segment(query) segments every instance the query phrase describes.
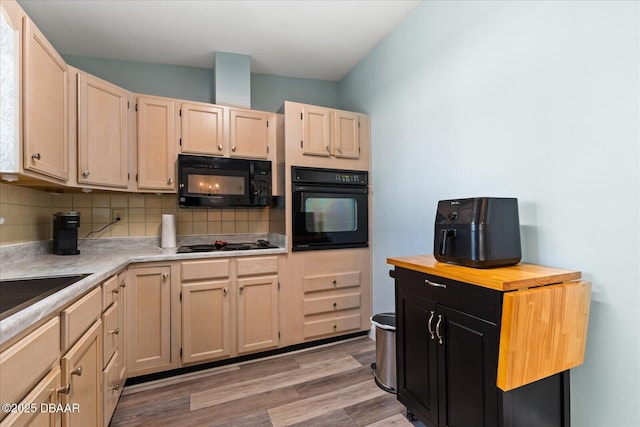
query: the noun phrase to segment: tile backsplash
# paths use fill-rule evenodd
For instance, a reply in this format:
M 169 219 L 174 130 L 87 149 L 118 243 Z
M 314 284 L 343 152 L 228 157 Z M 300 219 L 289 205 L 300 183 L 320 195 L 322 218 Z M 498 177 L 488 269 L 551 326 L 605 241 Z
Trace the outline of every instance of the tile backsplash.
M 208 234 L 256 233 L 267 232 L 284 233 L 284 217 L 283 210 L 278 208 L 252 209 L 231 208 L 227 209 L 178 209 L 176 195 L 172 194 L 159 195 L 153 194 L 129 194 L 67 193 L 57 194 L 4 184 L 0 184 L 0 217 L 4 219 L 4 224 L 0 224 L 0 246 L 52 239 L 53 213 L 61 211 L 75 211 L 80 213 L 80 227 L 78 233 L 78 238 L 84 238 L 93 231 L 89 238 L 161 236 L 161 214 L 172 214 L 176 215 L 177 235 Z M 121 221 L 96 232 L 110 223 L 113 209 L 123 212 Z

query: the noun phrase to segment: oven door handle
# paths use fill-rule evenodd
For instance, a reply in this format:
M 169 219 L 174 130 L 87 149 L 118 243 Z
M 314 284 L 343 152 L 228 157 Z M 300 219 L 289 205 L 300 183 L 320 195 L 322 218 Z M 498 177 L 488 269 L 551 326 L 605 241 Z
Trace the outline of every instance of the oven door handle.
M 302 185 L 292 184 L 292 192 L 313 192 L 335 194 L 368 194 L 368 188 L 359 186 L 358 187 L 350 186 L 324 186 Z

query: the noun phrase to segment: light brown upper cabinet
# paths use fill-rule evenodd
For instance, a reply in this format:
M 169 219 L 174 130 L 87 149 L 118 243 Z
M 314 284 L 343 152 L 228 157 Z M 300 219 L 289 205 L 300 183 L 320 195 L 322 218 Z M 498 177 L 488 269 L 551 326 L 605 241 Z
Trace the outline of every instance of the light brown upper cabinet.
M 138 166 L 137 177 L 137 189 L 142 190 L 149 190 L 159 192 L 176 192 L 175 174 L 176 150 L 177 142 L 176 123 L 177 119 L 175 99 L 146 96 L 138 96 L 136 105 L 137 119 L 137 162 Z
M 268 155 L 268 115 L 262 112 L 237 109 L 232 108 L 229 112 L 229 134 L 230 156 L 233 157 L 267 159 Z
M 196 103 L 182 103 L 180 112 L 181 120 L 181 137 L 180 144 L 182 153 L 198 154 L 218 156 L 224 156 L 227 150 L 227 144 L 225 140 L 224 125 L 224 108 L 212 104 Z
M 78 72 L 78 183 L 119 188 L 127 188 L 129 172 L 128 159 L 128 121 L 129 93 L 115 85 L 83 72 Z
M 359 115 L 354 113 L 343 111 L 332 111 L 332 118 L 333 136 L 332 155 L 338 157 L 358 159 L 360 155 L 359 128 L 360 128 Z
M 66 63 L 31 20 L 26 15 L 23 19 L 23 113 L 24 137 L 23 165 L 24 169 L 53 178 L 59 181 L 68 181 L 69 175 L 68 130 L 67 113 L 68 109 L 67 75 L 68 71 Z
M 358 114 L 342 111 L 334 111 L 330 109 L 314 106 L 304 106 L 302 114 L 303 130 L 302 150 L 304 155 L 331 156 L 356 159 L 360 157 L 359 138 L 359 118 Z
M 317 106 L 305 105 L 302 109 L 301 117 L 303 130 L 301 145 L 303 154 L 308 155 L 326 156 L 327 157 L 331 155 L 331 113 L 329 109 Z
M 182 102 L 181 107 L 181 137 L 180 144 L 182 153 L 196 154 L 229 157 L 267 159 L 269 151 L 268 122 L 269 115 L 263 112 L 233 108 L 211 104 Z
M 287 101 L 284 104 L 284 124 L 286 161 L 287 165 L 359 170 L 370 170 L 370 144 L 369 115 L 347 111 Z

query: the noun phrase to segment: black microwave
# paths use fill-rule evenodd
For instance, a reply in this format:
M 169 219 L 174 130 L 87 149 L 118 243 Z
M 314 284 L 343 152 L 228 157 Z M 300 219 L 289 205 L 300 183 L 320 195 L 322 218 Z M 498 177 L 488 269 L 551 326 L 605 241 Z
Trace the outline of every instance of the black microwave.
M 272 180 L 271 161 L 189 155 L 179 154 L 178 159 L 178 203 L 180 207 L 261 207 L 270 206 L 272 202 Z

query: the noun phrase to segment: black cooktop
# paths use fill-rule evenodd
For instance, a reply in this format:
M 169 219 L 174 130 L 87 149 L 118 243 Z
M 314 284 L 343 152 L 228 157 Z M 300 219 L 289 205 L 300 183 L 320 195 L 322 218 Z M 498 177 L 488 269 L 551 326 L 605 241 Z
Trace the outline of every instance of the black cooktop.
M 278 247 L 265 240 L 259 240 L 255 242 L 241 243 L 225 243 L 201 244 L 182 246 L 178 247 L 177 253 L 211 252 L 218 251 L 241 251 L 245 250 L 268 249 L 278 248 Z
M 88 276 L 90 274 L 83 274 L 81 275 L 46 277 L 24 279 L 6 280 L 0 281 L 0 321 L 38 301 Z

